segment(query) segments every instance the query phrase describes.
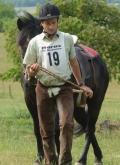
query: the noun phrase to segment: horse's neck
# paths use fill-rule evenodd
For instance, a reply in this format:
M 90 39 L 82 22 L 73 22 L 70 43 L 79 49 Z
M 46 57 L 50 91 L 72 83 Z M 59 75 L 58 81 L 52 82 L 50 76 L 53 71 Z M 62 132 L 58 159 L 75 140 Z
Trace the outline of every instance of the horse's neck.
M 18 40 L 17 38 L 18 42 L 19 47 L 20 45 L 22 58 L 24 58 L 25 53 L 29 42 L 32 38 L 38 34 L 38 32 L 37 32 L 33 30 L 33 32 L 30 28 L 30 30 L 26 28 L 21 31 L 20 32 L 18 36 Z
M 92 79 L 92 74 L 91 65 L 91 61 L 92 59 L 83 52 L 85 51 L 82 51 L 79 47 L 75 47 L 76 52 L 76 56 L 79 64 L 80 65 L 80 69 L 82 76 L 82 80 L 85 81 Z

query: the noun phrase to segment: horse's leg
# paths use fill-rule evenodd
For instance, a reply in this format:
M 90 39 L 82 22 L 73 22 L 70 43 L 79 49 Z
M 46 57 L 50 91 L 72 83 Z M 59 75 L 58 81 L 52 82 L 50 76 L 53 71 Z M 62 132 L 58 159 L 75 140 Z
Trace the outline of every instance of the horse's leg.
M 101 58 L 99 56 L 95 59 L 94 64 L 94 71 L 96 72 L 94 72 L 97 77 L 95 78 L 97 78 L 95 82 L 96 82 L 96 84 L 94 92 L 94 98 L 88 102 L 90 111 L 89 113 L 91 120 L 92 122 L 93 120 L 93 126 L 95 126 L 97 120 L 99 115 L 102 103 L 104 99 L 105 94 L 109 83 L 109 76 L 106 66 L 103 62 Z M 102 159 L 103 157 L 102 152 L 98 144 L 95 134 L 95 129 L 93 128 L 92 136 L 91 137 L 91 141 L 94 152 L 95 158 L 95 165 L 102 165 L 103 163 L 102 164 Z M 102 74 L 102 79 L 101 77 Z
M 88 102 L 88 114 L 89 118 L 88 129 L 90 133 L 90 138 L 92 145 L 95 157 L 95 165 L 102 165 L 102 159 L 103 157 L 102 152 L 97 141 L 95 134 L 95 125 L 99 115 L 101 107 L 103 100 L 102 95 L 103 97 L 102 93 L 98 98 L 97 96 Z
M 87 156 L 89 149 L 90 143 L 92 143 L 93 148 L 95 156 L 95 165 L 103 165 L 102 161 L 103 155 L 102 157 L 102 152 L 99 146 L 95 136 L 94 133 L 93 134 L 90 130 L 91 133 L 86 133 L 86 141 L 83 152 L 82 153 L 80 158 L 76 164 L 77 165 L 86 165 L 87 163 Z
M 25 100 L 27 107 L 32 117 L 33 121 L 34 128 L 34 132 L 36 137 L 37 143 L 38 156 L 43 157 L 44 153 L 43 150 L 42 139 L 40 134 L 39 123 L 38 116 L 37 112 L 36 101 L 34 97 L 34 92 L 32 96 L 27 93 L 26 92 Z
M 98 144 L 95 134 L 94 134 L 92 138 L 92 144 L 94 152 L 95 158 L 95 165 L 102 165 L 102 159 L 103 157 L 102 152 Z
M 90 140 L 89 136 L 86 135 L 84 148 L 81 155 L 79 160 L 74 164 L 77 165 L 86 165 L 87 161 L 87 156 L 90 144 Z
M 102 165 L 102 159 L 103 157 L 102 152 L 96 138 L 95 133 L 95 128 L 93 132 L 92 131 L 91 141 L 95 157 L 95 165 L 98 165 L 96 164 L 101 165 Z M 94 122 L 94 126 L 95 126 L 97 119 L 98 118 L 102 103 L 102 101 L 98 100 L 99 101 L 95 101 L 94 103 L 94 107 L 95 108 L 91 107 L 93 111 L 94 115 L 95 116 L 91 117 L 91 120 L 95 121 Z
M 87 115 L 85 111 L 85 108 L 80 107 L 76 108 L 75 106 L 74 111 L 74 117 L 78 124 L 79 123 L 82 127 L 82 131 L 85 131 L 86 126 L 87 122 Z
M 99 113 L 101 105 L 99 101 L 99 104 L 96 99 L 95 101 L 93 97 L 93 99 L 88 101 L 88 110 L 86 113 L 84 109 L 78 109 L 76 110 L 75 108 L 75 115 L 74 113 L 75 118 L 79 124 L 83 125 L 83 127 L 87 129 L 85 129 L 86 132 L 85 145 L 82 153 L 80 158 L 77 163 L 79 165 L 83 165 L 87 163 L 87 156 L 90 144 L 91 143 L 92 143 L 94 152 L 95 153 L 96 161 L 94 162 L 99 163 L 97 162 L 101 163 L 102 155 L 102 153 L 96 139 L 95 134 L 94 136 L 95 130 L 95 126 Z
M 92 132 L 91 135 L 87 134 L 86 135 L 86 141 L 83 152 L 82 153 L 80 158 L 76 164 L 77 165 L 86 165 L 87 163 L 87 156 L 89 149 L 90 143 L 92 143 L 93 148 L 95 156 L 95 164 L 93 165 L 103 165 L 102 161 L 103 155 L 102 157 L 102 152 L 100 148 L 96 139 L 95 134 L 94 136 L 94 133 L 92 137 Z
M 85 130 L 87 123 L 88 119 L 87 114 L 85 110 L 85 108 L 78 107 L 80 108 L 75 108 L 74 113 L 74 117 L 77 122 L 82 126 L 84 131 L 85 131 Z M 87 133 L 86 132 L 85 143 L 84 148 L 81 155 L 79 159 L 76 163 L 76 165 L 86 165 L 87 161 L 87 154 L 89 149 L 90 143 L 90 139 Z
M 44 155 L 43 147 L 42 142 L 42 140 L 39 127 L 39 123 L 37 110 L 36 99 L 35 88 L 35 84 L 31 85 L 31 84 L 25 82 L 25 81 L 24 79 L 24 84 L 21 85 L 23 85 L 24 95 L 25 101 L 28 109 L 31 115 L 33 120 L 34 130 L 35 135 L 37 143 L 38 159 L 40 159 L 40 161 L 43 159 Z

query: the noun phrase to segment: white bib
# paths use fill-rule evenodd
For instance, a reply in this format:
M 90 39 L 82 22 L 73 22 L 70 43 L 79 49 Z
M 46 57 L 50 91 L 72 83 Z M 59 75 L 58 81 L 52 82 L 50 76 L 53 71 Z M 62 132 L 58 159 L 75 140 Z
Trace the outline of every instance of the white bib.
M 56 37 L 56 40 L 47 41 L 40 38 L 39 37 L 39 41 L 36 43 L 40 44 L 36 46 L 39 46 L 39 50 L 37 62 L 44 68 L 67 80 L 68 79 L 70 79 L 71 71 L 69 63 L 69 56 L 68 58 L 65 51 L 64 34 L 62 31 L 57 39 Z M 49 86 L 60 85 L 64 84 L 65 83 L 61 81 L 61 82 L 55 78 L 47 74 L 40 71 L 37 76 L 40 81 L 45 85 Z

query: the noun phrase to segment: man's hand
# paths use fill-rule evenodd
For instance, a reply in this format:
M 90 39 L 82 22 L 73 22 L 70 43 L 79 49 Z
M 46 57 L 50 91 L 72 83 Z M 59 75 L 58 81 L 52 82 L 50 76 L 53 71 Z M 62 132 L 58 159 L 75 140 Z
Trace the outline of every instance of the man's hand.
M 88 86 L 84 85 L 83 85 L 79 87 L 81 88 L 79 89 L 83 90 L 83 91 L 85 95 L 86 96 L 90 98 L 94 97 L 93 96 L 93 92 Z
M 35 63 L 36 64 L 28 65 L 27 64 L 26 71 L 29 77 L 34 77 L 37 73 L 39 70 L 39 64 Z

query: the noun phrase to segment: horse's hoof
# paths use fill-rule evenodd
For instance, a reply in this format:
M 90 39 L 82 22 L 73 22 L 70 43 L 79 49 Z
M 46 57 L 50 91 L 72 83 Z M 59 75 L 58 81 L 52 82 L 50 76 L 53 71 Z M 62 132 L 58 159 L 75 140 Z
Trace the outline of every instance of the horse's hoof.
M 35 165 L 41 165 L 42 164 L 42 160 L 36 159 L 34 163 L 32 164 Z
M 103 163 L 101 162 L 95 162 L 94 165 L 103 165 Z
M 75 165 L 86 165 L 86 163 L 76 162 Z
M 38 160 L 37 160 L 32 164 L 35 165 L 40 165 L 40 161 Z

